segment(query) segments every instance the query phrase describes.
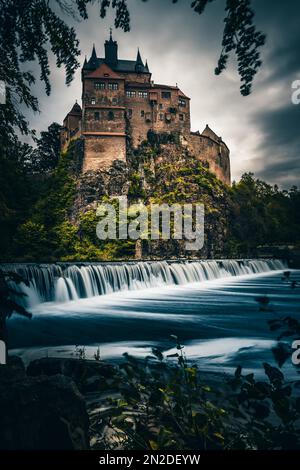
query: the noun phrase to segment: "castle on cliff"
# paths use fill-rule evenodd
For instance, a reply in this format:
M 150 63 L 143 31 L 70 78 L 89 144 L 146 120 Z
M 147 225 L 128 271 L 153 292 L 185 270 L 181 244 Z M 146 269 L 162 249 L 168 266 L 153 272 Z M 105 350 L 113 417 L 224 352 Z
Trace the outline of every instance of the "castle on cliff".
M 176 134 L 183 146 L 187 148 L 190 154 L 209 164 L 209 168 L 219 179 L 230 185 L 230 167 L 229 150 L 222 138 L 218 136 L 207 126 L 203 132 L 191 132 L 190 105 L 190 98 L 183 93 L 178 86 L 172 86 L 154 83 L 147 61 L 145 65 L 138 50 L 136 60 L 124 60 L 118 58 L 118 43 L 114 41 L 110 32 L 110 39 L 105 42 L 105 58 L 98 58 L 94 45 L 89 61 L 85 60 L 82 70 L 82 107 L 76 102 L 71 110 L 64 119 L 61 137 L 62 149 L 66 148 L 71 140 L 78 137 L 82 138 L 84 147 L 83 172 L 105 169 L 109 168 L 114 160 L 126 161 L 126 146 L 128 138 L 134 148 L 147 139 L 149 131 L 159 134 Z

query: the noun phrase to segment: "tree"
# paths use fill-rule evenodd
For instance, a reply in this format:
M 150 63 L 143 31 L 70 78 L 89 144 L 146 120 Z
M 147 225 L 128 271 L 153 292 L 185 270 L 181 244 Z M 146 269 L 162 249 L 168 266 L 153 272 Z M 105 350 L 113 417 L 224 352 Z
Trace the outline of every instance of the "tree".
M 60 152 L 60 135 L 61 127 L 58 123 L 54 122 L 49 126 L 47 131 L 42 131 L 40 137 L 37 141 L 37 147 L 31 156 L 30 167 L 31 171 L 35 173 L 46 173 L 52 170 L 57 166 L 59 158 Z
M 31 318 L 32 316 L 26 309 L 17 303 L 16 298 L 20 297 L 24 295 L 11 287 L 11 282 L 18 284 L 22 282 L 28 285 L 27 281 L 17 274 L 13 272 L 7 272 L 0 269 L 0 339 L 7 342 L 7 330 L 6 323 L 8 318 L 12 316 L 13 313 L 16 313 L 25 317 Z

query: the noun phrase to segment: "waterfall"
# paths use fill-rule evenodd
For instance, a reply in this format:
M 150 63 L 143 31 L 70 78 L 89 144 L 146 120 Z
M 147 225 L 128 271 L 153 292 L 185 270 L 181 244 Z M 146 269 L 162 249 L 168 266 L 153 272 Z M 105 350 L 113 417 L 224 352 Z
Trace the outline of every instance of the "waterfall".
M 287 265 L 281 260 L 261 259 L 259 260 L 208 260 L 186 261 L 157 261 L 110 263 L 97 263 L 89 264 L 85 263 L 71 264 L 1 264 L 0 269 L 18 273 L 29 283 L 29 287 L 22 283 L 18 285 L 11 282 L 12 288 L 26 295 L 17 299 L 26 307 L 32 307 L 38 303 L 50 301 L 62 302 L 101 295 L 123 290 L 135 290 L 166 285 L 179 285 L 248 274 L 254 274 L 285 269 Z

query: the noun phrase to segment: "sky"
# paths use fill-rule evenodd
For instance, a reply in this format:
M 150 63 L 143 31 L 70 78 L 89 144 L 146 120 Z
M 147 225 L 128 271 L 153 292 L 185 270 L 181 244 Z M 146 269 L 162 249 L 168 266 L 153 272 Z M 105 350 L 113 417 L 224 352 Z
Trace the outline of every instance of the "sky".
M 202 132 L 207 123 L 227 143 L 231 153 L 232 180 L 238 180 L 243 173 L 251 171 L 258 177 L 286 189 L 294 185 L 300 186 L 300 105 L 293 104 L 291 99 L 293 82 L 300 79 L 300 0 L 252 0 L 257 27 L 267 35 L 267 42 L 262 51 L 263 65 L 255 79 L 252 94 L 245 98 L 239 92 L 240 82 L 234 58 L 230 61 L 229 68 L 218 77 L 213 74 L 220 53 L 222 37 L 225 0 L 215 0 L 208 5 L 204 14 L 200 17 L 190 8 L 191 0 L 180 0 L 174 5 L 171 0 L 128 0 L 131 17 L 131 31 L 127 33 L 113 27 L 113 36 L 119 43 L 119 58 L 135 60 L 139 46 L 143 61 L 147 59 L 154 82 L 179 86 L 191 99 L 191 110 L 192 130 Z M 64 70 L 56 68 L 54 59 L 50 56 L 52 93 L 47 97 L 41 84 L 37 83 L 34 90 L 40 101 L 40 114 L 34 115 L 28 114 L 31 126 L 38 131 L 44 130 L 54 121 L 61 123 L 76 99 L 81 103 L 81 75 L 78 69 L 71 85 L 66 88 Z M 98 57 L 104 56 L 104 41 L 109 37 L 109 29 L 113 24 L 113 15 L 101 20 L 98 11 L 97 3 L 89 9 L 89 20 L 77 21 L 67 17 L 66 22 L 75 26 L 80 43 L 81 55 L 80 60 L 82 64 L 86 54 L 89 59 L 94 42 Z

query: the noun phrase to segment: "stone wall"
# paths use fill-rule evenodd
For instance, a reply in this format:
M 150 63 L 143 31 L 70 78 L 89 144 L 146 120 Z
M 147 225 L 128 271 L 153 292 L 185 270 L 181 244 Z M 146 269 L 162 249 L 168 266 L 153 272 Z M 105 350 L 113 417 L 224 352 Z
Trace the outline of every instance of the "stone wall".
M 213 173 L 223 182 L 230 185 L 231 181 L 229 150 L 225 143 L 221 140 L 218 142 L 208 137 L 198 134 L 191 134 L 187 139 L 183 139 L 183 143 L 188 149 L 190 153 L 202 161 L 206 161 L 209 165 L 209 170 Z
M 140 90 L 133 87 L 129 88 L 136 92 L 136 97 L 130 98 L 126 97 L 125 104 L 127 115 L 130 125 L 132 141 L 132 145 L 136 147 L 147 138 L 147 134 L 149 130 L 159 133 L 179 133 L 188 136 L 190 132 L 190 106 L 188 98 L 184 98 L 186 106 L 184 107 L 179 106 L 180 91 L 176 88 L 171 89 L 167 87 L 164 89 L 171 94 L 170 98 L 162 98 L 163 88 L 144 88 Z M 147 91 L 149 95 L 148 98 L 139 97 L 138 91 Z
M 109 168 L 115 160 L 126 161 L 126 140 L 125 136 L 97 136 L 93 135 L 89 136 L 87 134 L 84 138 L 84 158 L 82 171 L 84 173 L 88 171 L 95 171 Z

